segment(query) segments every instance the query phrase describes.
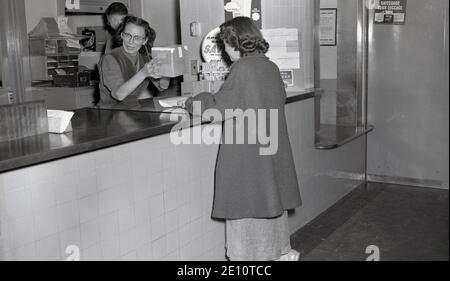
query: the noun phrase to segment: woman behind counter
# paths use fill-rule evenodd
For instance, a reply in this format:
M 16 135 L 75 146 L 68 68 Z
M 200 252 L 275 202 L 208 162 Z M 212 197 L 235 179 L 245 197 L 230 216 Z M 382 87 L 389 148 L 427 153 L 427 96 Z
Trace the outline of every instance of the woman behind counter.
M 156 37 L 156 33 L 145 20 L 132 16 L 127 16 L 120 26 L 118 31 L 120 47 L 115 49 L 110 53 L 104 55 L 99 63 L 100 81 L 100 100 L 98 105 L 111 105 L 118 104 L 126 100 L 131 101 L 135 101 L 138 99 L 147 98 L 152 96 L 148 89 L 150 82 L 160 91 L 168 88 L 169 84 L 169 79 L 160 79 L 159 70 L 159 62 L 154 60 L 150 60 L 149 53 Z

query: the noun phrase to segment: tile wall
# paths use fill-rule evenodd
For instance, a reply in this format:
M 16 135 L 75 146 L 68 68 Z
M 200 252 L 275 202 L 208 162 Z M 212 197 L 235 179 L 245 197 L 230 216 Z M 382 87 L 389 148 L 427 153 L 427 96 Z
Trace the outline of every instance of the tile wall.
M 68 256 L 65 251 L 68 246 L 75 245 L 79 247 L 82 260 L 225 260 L 224 223 L 210 219 L 213 191 L 214 169 L 218 145 L 172 145 L 168 134 L 93 152 L 7 173 L 0 174 L 0 195 L 1 239 L 0 258 L 4 260 L 65 260 Z

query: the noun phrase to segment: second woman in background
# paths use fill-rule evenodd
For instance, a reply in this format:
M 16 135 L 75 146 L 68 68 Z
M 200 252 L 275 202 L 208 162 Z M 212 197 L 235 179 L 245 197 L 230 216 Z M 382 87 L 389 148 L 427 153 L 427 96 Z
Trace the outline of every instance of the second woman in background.
M 118 2 L 114 2 L 109 6 L 105 12 L 105 17 L 106 24 L 108 31 L 106 40 L 106 44 L 104 52 L 105 54 L 110 53 L 114 49 L 121 46 L 116 46 L 116 40 L 114 38 L 123 20 L 129 13 L 127 7 L 122 3 Z

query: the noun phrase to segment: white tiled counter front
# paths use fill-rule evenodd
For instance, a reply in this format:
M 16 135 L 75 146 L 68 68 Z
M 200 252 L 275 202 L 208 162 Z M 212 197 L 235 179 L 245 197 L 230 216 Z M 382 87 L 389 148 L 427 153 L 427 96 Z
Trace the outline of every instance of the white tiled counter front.
M 218 145 L 173 145 L 168 134 L 43 164 L 6 173 L 0 174 L 0 208 L 1 229 L 0 260 L 67 260 L 66 248 L 71 245 L 79 246 L 81 260 L 225 260 L 224 237 L 224 223 L 210 219 L 214 186 L 214 171 Z

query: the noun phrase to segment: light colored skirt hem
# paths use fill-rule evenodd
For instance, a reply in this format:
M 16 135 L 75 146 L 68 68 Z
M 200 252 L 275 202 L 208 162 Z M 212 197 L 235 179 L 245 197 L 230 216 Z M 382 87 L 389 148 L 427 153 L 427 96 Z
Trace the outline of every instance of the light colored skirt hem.
M 226 220 L 226 247 L 227 257 L 232 261 L 273 261 L 278 259 L 282 256 L 288 254 L 291 250 L 290 239 L 290 235 L 288 223 L 287 212 L 284 212 L 282 216 L 274 218 L 264 219 L 256 219 L 252 218 L 248 219 L 230 220 Z

